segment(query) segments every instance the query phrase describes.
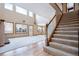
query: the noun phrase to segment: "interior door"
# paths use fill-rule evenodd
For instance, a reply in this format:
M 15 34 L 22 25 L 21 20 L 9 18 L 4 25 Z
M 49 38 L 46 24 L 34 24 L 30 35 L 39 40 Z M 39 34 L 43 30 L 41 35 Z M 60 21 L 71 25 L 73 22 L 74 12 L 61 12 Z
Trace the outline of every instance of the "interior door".
M 33 36 L 33 26 L 29 26 L 29 36 Z

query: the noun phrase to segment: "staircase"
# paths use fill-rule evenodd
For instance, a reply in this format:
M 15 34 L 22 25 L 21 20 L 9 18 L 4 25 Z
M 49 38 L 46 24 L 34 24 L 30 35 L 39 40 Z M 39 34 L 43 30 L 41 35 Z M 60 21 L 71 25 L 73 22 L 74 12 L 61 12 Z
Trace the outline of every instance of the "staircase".
M 54 56 L 78 56 L 78 51 L 79 53 L 78 49 L 78 45 L 79 35 L 78 36 L 79 30 L 79 18 L 78 11 L 73 11 L 75 12 L 71 12 L 64 14 L 63 15 L 63 16 L 60 22 L 55 31 L 55 33 L 54 33 L 52 38 L 50 39 L 53 41 L 49 42 L 49 46 L 44 46 L 44 51 Z

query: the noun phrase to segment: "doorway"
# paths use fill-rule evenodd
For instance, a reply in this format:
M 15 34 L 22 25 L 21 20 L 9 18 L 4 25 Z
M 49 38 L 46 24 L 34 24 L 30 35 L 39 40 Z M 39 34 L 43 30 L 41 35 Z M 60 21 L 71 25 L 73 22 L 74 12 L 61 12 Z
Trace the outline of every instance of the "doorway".
M 33 36 L 33 26 L 29 26 L 29 36 Z

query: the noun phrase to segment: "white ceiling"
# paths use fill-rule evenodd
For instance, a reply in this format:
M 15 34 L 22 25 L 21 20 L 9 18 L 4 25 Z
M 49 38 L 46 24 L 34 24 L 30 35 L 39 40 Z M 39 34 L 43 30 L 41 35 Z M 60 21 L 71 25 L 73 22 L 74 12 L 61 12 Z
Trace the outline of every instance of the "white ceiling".
M 38 19 L 37 22 L 39 24 L 44 24 L 48 23 L 55 13 L 55 10 L 48 4 L 50 3 L 15 3 L 15 5 L 19 6 L 26 9 L 27 10 L 28 10 L 40 16 L 42 16 L 42 18 Z M 41 19 L 41 20 L 40 21 L 40 19 Z
M 55 11 L 49 4 L 50 3 L 17 3 L 14 5 L 17 5 L 24 8 L 37 14 L 41 16 L 45 17 L 49 19 L 50 17 Z

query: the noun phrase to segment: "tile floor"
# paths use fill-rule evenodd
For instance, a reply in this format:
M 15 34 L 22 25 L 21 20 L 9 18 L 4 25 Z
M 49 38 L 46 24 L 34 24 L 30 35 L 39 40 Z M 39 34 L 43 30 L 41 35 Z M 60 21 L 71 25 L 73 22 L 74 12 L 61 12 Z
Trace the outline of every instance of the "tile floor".
M 45 40 L 41 40 L 43 41 L 36 42 L 23 47 L 12 50 L 4 53 L 0 53 L 0 56 L 51 56 L 51 55 L 46 53 L 46 52 L 43 51 L 43 47 L 45 44 Z M 33 38 L 33 37 L 32 36 L 32 38 Z M 39 40 L 39 37 L 38 38 Z

